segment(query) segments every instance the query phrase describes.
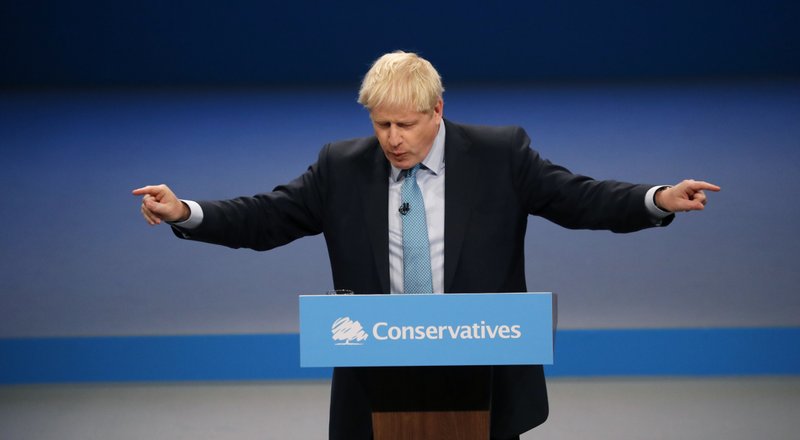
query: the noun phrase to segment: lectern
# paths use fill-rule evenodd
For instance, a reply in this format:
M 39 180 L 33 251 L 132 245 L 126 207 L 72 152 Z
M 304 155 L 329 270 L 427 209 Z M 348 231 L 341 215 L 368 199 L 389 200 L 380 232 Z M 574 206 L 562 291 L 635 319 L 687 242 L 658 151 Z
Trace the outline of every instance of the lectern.
M 555 326 L 555 296 L 550 293 L 487 293 L 483 294 L 382 295 L 304 295 L 300 297 L 300 350 L 302 367 L 364 367 L 363 375 L 371 405 L 374 440 L 489 440 L 493 365 L 552 364 Z

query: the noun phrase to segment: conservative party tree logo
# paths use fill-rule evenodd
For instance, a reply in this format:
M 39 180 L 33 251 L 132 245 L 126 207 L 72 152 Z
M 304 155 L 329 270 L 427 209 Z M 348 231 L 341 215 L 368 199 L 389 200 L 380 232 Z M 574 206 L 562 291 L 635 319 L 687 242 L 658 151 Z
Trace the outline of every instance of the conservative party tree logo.
M 334 321 L 331 327 L 332 339 L 337 342 L 336 345 L 363 345 L 363 341 L 367 339 L 368 335 L 364 330 L 360 322 L 351 320 L 349 317 L 340 317 Z

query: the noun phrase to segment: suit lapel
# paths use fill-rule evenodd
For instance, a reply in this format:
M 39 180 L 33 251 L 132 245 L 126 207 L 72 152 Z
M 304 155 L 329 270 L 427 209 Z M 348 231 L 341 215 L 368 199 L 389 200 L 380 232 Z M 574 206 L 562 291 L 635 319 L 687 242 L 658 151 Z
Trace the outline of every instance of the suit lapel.
M 458 125 L 445 121 L 446 130 L 445 147 L 445 245 L 444 284 L 445 292 L 451 292 L 455 274 L 461 255 L 462 244 L 469 224 L 474 202 L 473 195 L 478 193 L 480 165 L 470 158 L 469 152 L 471 143 Z
M 389 293 L 390 289 L 389 282 L 389 251 L 387 227 L 388 223 L 388 182 L 390 171 L 389 164 L 376 140 L 372 153 L 367 155 L 366 166 L 367 170 L 364 174 L 364 205 L 363 210 L 376 268 L 380 282 L 382 293 Z

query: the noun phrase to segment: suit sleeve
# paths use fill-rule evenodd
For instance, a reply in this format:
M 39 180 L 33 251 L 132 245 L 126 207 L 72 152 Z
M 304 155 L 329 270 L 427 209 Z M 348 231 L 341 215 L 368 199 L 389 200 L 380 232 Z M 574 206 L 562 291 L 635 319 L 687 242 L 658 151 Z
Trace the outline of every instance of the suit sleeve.
M 203 221 L 198 227 L 188 231 L 175 228 L 175 234 L 182 238 L 227 246 L 233 248 L 249 248 L 257 250 L 268 250 L 288 243 L 304 236 L 315 235 L 322 232 L 322 222 L 325 199 L 324 186 L 327 145 L 321 152 L 317 162 L 309 167 L 307 171 L 287 184 L 276 187 L 273 191 L 229 200 L 198 202 L 203 210 Z
M 513 133 L 512 168 L 518 195 L 520 201 L 530 214 L 541 216 L 561 226 L 573 229 L 600 229 L 623 233 L 656 226 L 656 223 L 647 210 L 644 201 L 645 196 L 651 185 L 634 184 L 610 180 L 598 181 L 586 176 L 574 174 L 567 169 L 540 157 L 539 153 L 530 148 L 530 139 L 520 127 Z M 674 218 L 669 216 L 660 223 L 665 226 Z

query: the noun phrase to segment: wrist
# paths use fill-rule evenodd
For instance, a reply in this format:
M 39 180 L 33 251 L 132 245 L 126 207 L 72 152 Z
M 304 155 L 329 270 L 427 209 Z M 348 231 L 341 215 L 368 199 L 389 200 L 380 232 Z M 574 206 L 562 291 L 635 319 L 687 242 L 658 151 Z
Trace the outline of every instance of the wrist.
M 661 196 L 662 194 L 666 189 L 671 188 L 668 186 L 664 186 L 662 187 L 657 189 L 653 194 L 653 202 L 656 207 L 661 210 L 665 212 L 673 212 L 670 210 L 665 208 L 662 203 L 660 203 Z
M 178 219 L 173 222 L 177 223 L 184 222 L 190 218 L 191 214 L 191 210 L 187 203 L 181 200 L 181 209 L 182 207 L 181 215 Z
M 181 219 L 173 222 L 167 222 L 170 224 L 180 228 L 183 230 L 188 230 L 196 228 L 202 223 L 203 217 L 203 211 L 201 206 L 195 201 L 181 199 L 183 207 L 183 214 Z

